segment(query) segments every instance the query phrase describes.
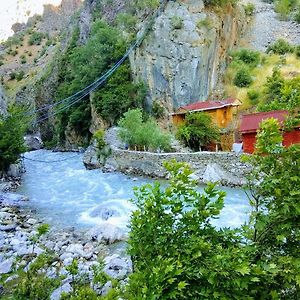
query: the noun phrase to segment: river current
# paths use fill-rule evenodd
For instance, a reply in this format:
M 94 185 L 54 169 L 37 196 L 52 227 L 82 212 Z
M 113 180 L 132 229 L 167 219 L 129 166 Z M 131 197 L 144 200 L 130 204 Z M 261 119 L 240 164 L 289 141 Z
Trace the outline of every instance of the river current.
M 100 170 L 86 170 L 82 162 L 82 154 L 78 153 L 67 153 L 53 152 L 45 150 L 40 150 L 26 153 L 24 162 L 26 168 L 26 172 L 23 177 L 23 182 L 18 192 L 28 196 L 30 200 L 26 204 L 27 207 L 35 211 L 38 217 L 55 228 L 63 229 L 69 227 L 74 227 L 80 229 L 87 228 L 107 222 L 121 227 L 126 229 L 128 224 L 131 212 L 134 208 L 129 201 L 133 196 L 133 188 L 154 181 L 146 178 L 129 176 L 119 173 L 105 173 Z M 219 219 L 212 221 L 219 227 L 236 227 L 244 223 L 248 218 L 250 209 L 246 195 L 242 189 L 221 187 L 227 194 L 224 208 Z M 98 215 L 99 207 L 102 213 L 104 208 L 114 211 L 114 215 L 104 219 Z M 203 191 L 203 186 L 198 188 Z

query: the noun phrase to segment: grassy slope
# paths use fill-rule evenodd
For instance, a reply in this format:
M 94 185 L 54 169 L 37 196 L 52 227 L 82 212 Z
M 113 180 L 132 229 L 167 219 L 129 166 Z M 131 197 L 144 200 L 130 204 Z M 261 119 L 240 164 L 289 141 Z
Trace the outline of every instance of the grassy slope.
M 282 65 L 281 59 L 279 55 L 269 55 L 263 54 L 264 59 L 262 64 L 251 71 L 254 81 L 248 88 L 242 88 L 236 87 L 233 83 L 233 79 L 237 70 L 233 63 L 227 69 L 224 80 L 224 86 L 226 95 L 234 97 L 240 99 L 242 103 L 242 109 L 248 109 L 252 106 L 247 96 L 247 90 L 261 90 L 266 82 L 268 76 L 270 76 L 274 67 L 279 66 L 282 74 L 285 78 L 289 79 L 294 77 L 300 74 L 300 59 L 297 59 L 295 55 L 291 54 L 286 56 L 286 63 Z

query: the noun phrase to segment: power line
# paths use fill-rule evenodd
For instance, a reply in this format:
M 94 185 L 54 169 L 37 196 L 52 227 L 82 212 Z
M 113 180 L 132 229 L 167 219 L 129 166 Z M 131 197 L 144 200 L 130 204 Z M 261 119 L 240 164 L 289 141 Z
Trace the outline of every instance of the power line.
M 153 23 L 149 22 L 148 26 L 146 26 L 143 33 L 127 51 L 121 59 L 111 68 L 99 78 L 85 88 L 66 98 L 56 102 L 52 104 L 47 105 L 38 109 L 30 110 L 24 113 L 24 115 L 32 115 L 37 113 L 57 106 L 66 102 L 71 101 L 70 103 L 66 103 L 66 106 L 59 109 L 59 111 L 52 113 L 48 116 L 43 117 L 35 121 L 34 124 L 37 124 L 53 116 L 54 116 L 68 108 L 77 103 L 85 97 L 104 83 L 121 65 L 129 56 L 132 51 L 141 44 L 145 36 L 152 24 Z M 161 7 L 151 16 L 153 17 L 157 16 L 161 9 Z M 146 17 L 149 18 L 150 14 Z

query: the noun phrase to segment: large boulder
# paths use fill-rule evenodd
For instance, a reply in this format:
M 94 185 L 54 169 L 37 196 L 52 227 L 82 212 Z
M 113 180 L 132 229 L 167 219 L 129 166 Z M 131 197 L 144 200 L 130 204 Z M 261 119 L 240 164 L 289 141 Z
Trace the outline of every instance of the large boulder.
M 12 270 L 14 259 L 12 258 L 10 258 L 5 260 L 0 263 L 0 274 L 6 274 L 11 272 Z
M 91 240 L 96 240 L 103 243 L 108 244 L 112 244 L 119 241 L 126 240 L 126 234 L 124 230 L 112 224 L 108 223 L 104 223 L 100 226 L 98 226 L 91 229 L 87 232 L 87 238 Z
M 67 294 L 71 292 L 72 292 L 72 288 L 70 284 L 71 283 L 66 283 L 64 284 L 56 289 L 57 290 L 54 290 L 50 297 L 50 300 L 59 300 L 61 297 L 62 293 L 67 293 Z
M 119 256 L 116 254 L 113 255 L 105 258 L 104 261 L 105 265 L 104 268 L 104 272 L 112 278 L 122 280 L 132 272 L 132 264 L 130 260 Z
M 43 148 L 43 143 L 39 134 L 33 134 L 29 135 L 26 135 L 24 138 L 25 144 L 28 149 L 28 151 L 37 150 Z

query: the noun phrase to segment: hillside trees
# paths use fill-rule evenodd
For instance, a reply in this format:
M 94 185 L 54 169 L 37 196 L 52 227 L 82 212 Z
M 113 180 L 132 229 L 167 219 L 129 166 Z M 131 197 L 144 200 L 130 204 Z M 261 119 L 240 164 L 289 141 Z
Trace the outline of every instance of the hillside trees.
M 78 28 L 74 33 L 67 52 L 62 57 L 62 67 L 60 71 L 60 81 L 57 92 L 56 98 L 61 99 L 65 98 L 75 93 L 89 85 L 115 64 L 124 54 L 128 45 L 126 40 L 118 29 L 109 25 L 105 22 L 101 20 L 97 20 L 93 24 L 89 38 L 86 44 L 81 46 L 77 44 L 79 33 Z M 103 87 L 99 88 L 92 96 L 92 102 L 100 116 L 110 124 L 114 124 L 120 117 L 125 112 L 130 108 L 142 106 L 141 105 L 145 89 L 142 84 L 134 84 L 132 81 L 129 63 L 125 62 L 108 80 Z M 59 115 L 59 130 L 62 141 L 64 138 L 64 132 L 67 127 L 73 128 L 78 133 L 85 136 L 90 135 L 88 130 L 91 118 L 90 102 L 87 95 L 81 102 L 72 106 L 65 112 Z
M 142 111 L 139 109 L 133 109 L 125 113 L 123 118 L 118 123 L 120 127 L 119 136 L 121 140 L 131 148 L 137 148 L 141 150 L 170 150 L 170 136 L 167 134 L 162 132 L 158 126 L 154 119 L 150 118 L 144 120 Z
M 16 108 L 10 108 L 9 114 L 6 116 L 0 116 L 0 171 L 7 171 L 9 165 L 15 163 L 19 158 L 21 153 L 26 151 L 24 144 L 24 139 L 23 139 L 26 129 L 26 123 L 24 119 L 20 117 L 20 110 Z

